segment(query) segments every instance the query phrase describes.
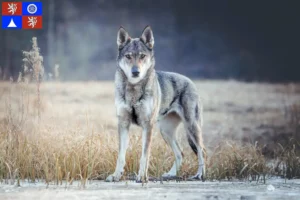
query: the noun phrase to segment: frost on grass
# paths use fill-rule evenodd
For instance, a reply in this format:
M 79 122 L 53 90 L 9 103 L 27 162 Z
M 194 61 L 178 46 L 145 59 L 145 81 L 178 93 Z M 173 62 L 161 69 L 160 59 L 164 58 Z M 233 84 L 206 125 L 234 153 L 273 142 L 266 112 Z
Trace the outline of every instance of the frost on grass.
M 41 116 L 40 107 L 41 102 L 40 95 L 40 88 L 41 82 L 43 78 L 44 72 L 43 62 L 43 58 L 40 54 L 40 50 L 37 43 L 37 39 L 38 38 L 34 37 L 32 39 L 32 49 L 29 51 L 23 51 L 24 59 L 23 57 L 24 68 L 24 72 L 27 73 L 28 68 L 29 70 L 29 75 L 31 75 L 30 71 L 31 72 L 33 73 L 32 75 L 36 82 L 36 86 L 37 100 L 36 98 L 37 106 L 37 113 L 38 119 L 39 121 Z
M 40 82 L 44 74 L 44 68 L 42 62 L 43 64 L 43 58 L 40 54 L 40 50 L 37 43 L 37 39 L 38 38 L 34 37 L 32 39 L 32 49 L 29 51 L 23 51 L 23 56 L 24 56 L 23 60 L 24 66 L 24 71 L 25 73 L 29 71 L 33 72 L 34 77 L 37 82 Z

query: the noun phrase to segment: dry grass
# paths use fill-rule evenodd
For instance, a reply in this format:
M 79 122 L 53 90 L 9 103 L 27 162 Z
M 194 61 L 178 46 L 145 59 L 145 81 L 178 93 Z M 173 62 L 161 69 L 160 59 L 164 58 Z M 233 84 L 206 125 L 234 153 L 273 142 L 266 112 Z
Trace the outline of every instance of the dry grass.
M 243 144 L 235 142 L 229 141 L 221 142 L 215 150 L 211 157 L 209 161 L 209 167 L 208 176 L 212 179 L 230 179 L 234 178 L 243 179 L 257 179 L 257 181 L 261 175 L 265 179 L 266 174 L 270 173 L 270 169 L 267 165 L 267 160 L 263 155 L 261 149 L 255 145 L 249 144 Z
M 46 82 L 40 85 L 40 103 L 37 103 L 36 85 L 22 82 L 16 83 L 1 82 L 0 87 L 0 121 L 0 180 L 10 183 L 15 183 L 25 179 L 33 181 L 42 180 L 48 183 L 62 184 L 65 179 L 69 185 L 75 180 L 80 180 L 83 187 L 88 179 L 103 179 L 114 170 L 118 149 L 118 142 L 115 112 L 113 101 L 113 82 L 66 83 L 54 82 Z M 197 81 L 197 85 L 204 102 L 204 140 L 208 151 L 207 164 L 207 178 L 212 179 L 252 179 L 273 174 L 278 174 L 288 178 L 299 176 L 299 152 L 294 141 L 289 146 L 276 144 L 279 148 L 270 156 L 266 157 L 263 150 L 264 143 L 279 131 L 292 130 L 292 134 L 299 135 L 299 125 L 299 114 L 297 105 L 300 95 L 298 84 L 291 85 L 248 84 L 232 81 L 225 82 L 219 81 Z M 150 176 L 158 177 L 170 168 L 174 160 L 174 155 L 156 130 L 153 139 L 149 171 Z M 130 145 L 127 153 L 126 166 L 127 175 L 138 172 L 139 161 L 141 150 L 141 128 L 132 127 L 130 137 Z M 194 174 L 197 167 L 196 157 L 188 147 L 183 129 L 178 130 L 178 138 L 185 153 L 184 161 L 180 175 L 187 176 Z M 291 87 L 295 88 L 289 93 L 289 99 L 284 101 L 285 91 Z M 261 136 L 265 136 L 258 143 L 254 142 Z M 270 167 L 270 160 L 275 160 L 275 164 Z M 38 112 L 40 112 L 40 121 L 37 120 Z

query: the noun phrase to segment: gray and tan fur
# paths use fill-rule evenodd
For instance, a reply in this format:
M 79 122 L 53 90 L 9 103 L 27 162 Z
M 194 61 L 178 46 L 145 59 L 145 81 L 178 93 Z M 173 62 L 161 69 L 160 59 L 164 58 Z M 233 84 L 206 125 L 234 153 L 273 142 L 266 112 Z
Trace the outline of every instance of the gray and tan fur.
M 135 124 L 142 127 L 142 153 L 137 181 L 147 181 L 147 174 L 150 151 L 151 138 L 154 126 L 157 122 L 162 135 L 166 142 L 173 150 L 175 157 L 175 161 L 169 172 L 162 176 L 176 176 L 181 167 L 183 156 L 182 152 L 176 140 L 175 133 L 180 122 L 183 122 L 189 143 L 192 149 L 198 157 L 198 163 L 199 165 L 197 173 L 193 178 L 198 179 L 203 178 L 205 173 L 201 127 L 202 127 L 201 118 L 202 108 L 196 88 L 190 79 L 182 75 L 169 72 L 155 71 L 155 61 L 153 48 L 154 44 L 153 32 L 148 25 L 144 30 L 141 37 L 132 39 L 124 28 L 120 27 L 117 38 L 118 52 L 117 65 L 118 65 L 115 76 L 115 104 L 117 112 L 118 121 L 119 143 L 119 152 L 115 172 L 111 175 L 107 177 L 106 181 L 118 181 L 121 177 L 124 170 L 126 150 L 128 146 L 128 132 L 131 124 Z

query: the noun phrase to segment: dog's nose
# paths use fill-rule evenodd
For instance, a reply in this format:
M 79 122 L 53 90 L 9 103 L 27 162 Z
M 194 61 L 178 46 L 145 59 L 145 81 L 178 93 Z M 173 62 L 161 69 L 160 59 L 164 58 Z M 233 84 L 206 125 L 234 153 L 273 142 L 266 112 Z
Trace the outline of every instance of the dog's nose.
M 137 66 L 133 66 L 131 70 L 132 72 L 133 77 L 138 77 L 140 72 L 139 71 L 138 67 Z

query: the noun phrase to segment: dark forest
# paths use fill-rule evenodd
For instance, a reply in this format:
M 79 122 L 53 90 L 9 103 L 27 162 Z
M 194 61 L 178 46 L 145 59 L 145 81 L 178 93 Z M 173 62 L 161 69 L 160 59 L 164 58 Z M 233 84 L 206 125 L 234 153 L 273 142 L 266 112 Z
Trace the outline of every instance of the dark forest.
M 75 0 L 63 0 L 57 1 L 43 0 L 43 29 L 34 31 L 28 30 L 0 30 L 0 55 L 1 79 L 7 80 L 11 76 L 15 78 L 22 69 L 22 50 L 28 50 L 31 46 L 30 39 L 36 35 L 44 60 L 45 73 L 51 73 L 55 64 L 59 64 L 61 72 L 61 80 L 112 80 L 116 66 L 115 60 L 117 52 L 116 39 L 118 29 L 121 25 L 129 32 L 132 37 L 139 37 L 144 27 L 149 24 L 154 31 L 155 43 L 156 69 L 178 72 L 194 78 L 215 79 L 236 79 L 246 81 L 265 81 L 269 82 L 300 81 L 300 68 L 299 63 L 300 28 L 299 24 L 300 14 L 298 1 L 248 1 L 211 1 L 153 0 L 149 1 L 131 0 L 93 0 L 89 1 Z

